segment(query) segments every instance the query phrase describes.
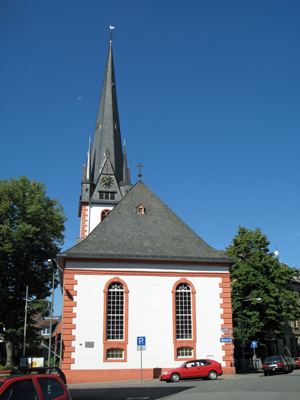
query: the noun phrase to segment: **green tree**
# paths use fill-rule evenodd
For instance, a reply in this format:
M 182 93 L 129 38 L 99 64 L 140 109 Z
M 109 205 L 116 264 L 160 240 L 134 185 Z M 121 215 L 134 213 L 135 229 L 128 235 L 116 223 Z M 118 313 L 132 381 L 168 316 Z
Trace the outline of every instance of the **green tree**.
M 35 298 L 28 303 L 28 313 L 30 313 L 30 315 L 35 315 L 40 314 L 45 317 L 49 317 L 51 312 L 51 302 L 45 299 L 39 299 Z
M 51 312 L 51 302 L 47 300 L 43 299 L 39 300 L 35 298 L 27 303 L 27 313 L 26 336 L 26 354 L 40 356 L 42 351 L 41 342 L 45 339 L 40 333 L 40 328 L 36 326 L 37 318 L 42 316 L 45 317 L 49 317 Z M 22 328 L 21 333 L 21 342 L 16 344 L 14 348 L 14 356 L 18 359 L 23 353 L 24 335 L 24 331 Z
M 28 300 L 43 300 L 51 294 L 52 275 L 52 268 L 48 265 L 47 260 L 55 257 L 63 243 L 66 217 L 57 199 L 51 199 L 47 196 L 44 184 L 36 181 L 31 181 L 23 175 L 18 179 L 0 180 L 0 309 L 0 336 L 5 338 L 7 354 L 6 365 L 11 365 L 13 361 L 14 346 L 22 343 L 24 331 L 24 318 L 26 286 L 28 286 Z M 33 305 L 28 310 L 28 326 L 32 325 L 32 318 L 35 311 Z M 56 279 L 55 286 L 59 283 Z
M 258 228 L 253 231 L 240 226 L 237 235 L 233 238 L 231 243 L 226 249 L 225 254 L 230 257 L 236 259 L 237 263 L 232 266 L 230 270 L 231 276 L 231 287 L 233 318 L 234 339 L 241 340 L 241 319 L 240 306 L 243 301 L 243 333 L 245 346 L 250 340 L 257 340 L 261 346 L 268 347 L 268 342 L 275 338 L 281 338 L 283 335 L 283 327 L 287 320 L 297 320 L 300 316 L 300 307 L 296 293 L 289 289 L 288 280 L 298 276 L 298 271 L 287 266 L 279 262 L 278 258 L 268 249 L 269 243 L 266 236 L 262 234 L 260 229 Z M 246 300 L 261 298 L 261 301 L 248 301 Z

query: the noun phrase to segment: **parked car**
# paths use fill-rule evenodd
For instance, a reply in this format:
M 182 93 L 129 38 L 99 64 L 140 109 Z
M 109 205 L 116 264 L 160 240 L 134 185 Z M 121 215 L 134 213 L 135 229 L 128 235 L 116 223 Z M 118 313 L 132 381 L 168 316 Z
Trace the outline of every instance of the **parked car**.
M 290 368 L 286 359 L 282 356 L 278 355 L 279 356 L 275 356 L 267 357 L 264 361 L 263 365 L 262 365 L 264 373 L 265 376 L 273 374 L 277 374 L 279 372 L 286 373 L 290 372 Z
M 161 373 L 158 380 L 164 381 L 168 381 L 177 382 L 181 379 L 188 379 L 207 378 L 213 380 L 223 373 L 222 367 L 220 363 L 213 360 L 207 359 L 201 359 L 197 360 L 186 361 L 179 366 L 179 367 L 167 370 Z
M 295 360 L 291 357 L 287 357 L 288 362 L 290 363 L 292 368 L 291 373 L 295 368 L 296 370 L 297 366 Z
M 6 377 L 0 378 L 0 400 L 57 400 L 55 399 L 64 400 L 72 400 L 69 392 L 66 386 L 57 375 L 49 375 L 43 374 L 31 375 L 27 374 L 25 375 L 11 375 Z
M 56 367 L 43 367 L 27 368 L 23 367 L 25 368 L 15 369 L 11 370 L 11 375 L 30 374 L 45 374 L 54 375 L 52 374 L 59 376 L 64 383 L 65 385 L 66 383 L 66 379 L 65 375 L 61 370 L 60 368 Z
M 288 372 L 292 372 L 293 370 L 293 362 L 290 360 L 292 359 L 286 356 L 284 356 L 285 359 L 287 363 L 288 367 Z
M 300 357 L 293 357 L 294 361 L 295 359 L 296 364 L 296 368 L 299 369 L 300 367 Z

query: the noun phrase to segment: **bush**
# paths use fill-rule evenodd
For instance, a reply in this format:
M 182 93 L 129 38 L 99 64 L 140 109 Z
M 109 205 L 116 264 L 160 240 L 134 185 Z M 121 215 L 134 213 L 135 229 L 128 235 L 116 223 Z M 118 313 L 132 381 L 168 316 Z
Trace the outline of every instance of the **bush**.
M 53 356 L 50 360 L 50 366 L 54 366 L 54 358 Z M 56 359 L 55 366 L 58 367 L 59 367 L 59 359 L 57 356 Z M 48 365 L 48 360 L 45 360 L 44 365 L 46 368 Z
M 11 370 L 15 367 L 12 365 L 0 365 L 0 374 L 2 370 L 3 371 Z

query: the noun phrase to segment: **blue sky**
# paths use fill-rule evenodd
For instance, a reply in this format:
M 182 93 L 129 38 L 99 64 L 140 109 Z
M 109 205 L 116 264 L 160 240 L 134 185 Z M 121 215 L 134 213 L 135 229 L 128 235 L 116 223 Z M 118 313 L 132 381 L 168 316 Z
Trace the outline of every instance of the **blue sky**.
M 132 183 L 136 183 L 138 175 L 137 163 L 143 164 L 142 179 L 166 204 L 209 244 L 219 250 L 229 245 L 240 225 L 250 229 L 260 228 L 270 241 L 270 251 L 278 248 L 280 260 L 300 269 L 300 215 L 299 207 L 300 91 L 300 2 L 296 0 L 245 0 L 241 1 L 211 0 L 160 1 L 140 0 L 0 0 L 1 67 L 0 82 L 1 113 L 0 118 L 1 140 L 0 157 L 1 179 L 23 175 L 45 183 L 48 196 L 58 198 L 67 216 L 64 250 L 73 246 L 79 233 L 78 202 L 80 194 L 81 169 L 86 160 L 89 137 L 93 135 L 104 70 L 109 46 L 109 25 L 115 26 L 113 47 L 121 133 L 126 142 L 128 161 L 131 166 Z M 55 314 L 60 314 L 61 294 L 55 290 Z

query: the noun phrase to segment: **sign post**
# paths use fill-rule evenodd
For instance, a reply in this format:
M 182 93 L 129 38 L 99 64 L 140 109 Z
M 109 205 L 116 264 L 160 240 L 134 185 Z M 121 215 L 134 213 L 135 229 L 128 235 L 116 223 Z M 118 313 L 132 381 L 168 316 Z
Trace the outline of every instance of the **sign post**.
M 141 368 L 141 383 L 142 381 L 142 351 L 145 351 L 146 349 L 146 337 L 137 337 L 137 350 L 140 351 Z
M 221 329 L 221 331 L 223 334 L 228 333 L 230 333 L 230 336 L 228 337 L 224 337 L 220 339 L 220 342 L 223 343 L 229 342 L 231 343 L 231 347 L 232 363 L 232 371 L 233 375 L 236 373 L 234 372 L 235 366 L 233 354 L 232 339 L 232 333 L 231 328 L 225 328 Z
M 254 359 L 256 359 L 255 350 L 256 347 L 257 349 L 257 341 L 252 341 L 251 344 L 251 348 L 253 348 L 253 355 L 254 353 L 253 358 Z

